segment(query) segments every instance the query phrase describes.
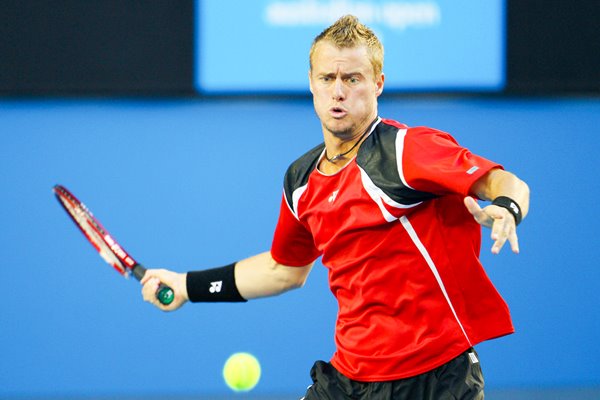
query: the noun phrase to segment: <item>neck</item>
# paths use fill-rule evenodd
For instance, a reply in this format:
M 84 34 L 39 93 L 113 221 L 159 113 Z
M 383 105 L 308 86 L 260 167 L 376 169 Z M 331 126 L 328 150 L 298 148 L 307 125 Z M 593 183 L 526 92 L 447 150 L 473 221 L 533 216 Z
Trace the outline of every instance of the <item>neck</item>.
M 330 144 L 326 143 L 325 159 L 330 163 L 335 164 L 339 162 L 344 164 L 355 155 L 360 144 L 371 130 L 374 124 L 378 119 L 377 117 L 371 121 L 365 129 L 354 134 L 348 140 L 340 140 L 340 142 L 336 144 L 332 143 Z

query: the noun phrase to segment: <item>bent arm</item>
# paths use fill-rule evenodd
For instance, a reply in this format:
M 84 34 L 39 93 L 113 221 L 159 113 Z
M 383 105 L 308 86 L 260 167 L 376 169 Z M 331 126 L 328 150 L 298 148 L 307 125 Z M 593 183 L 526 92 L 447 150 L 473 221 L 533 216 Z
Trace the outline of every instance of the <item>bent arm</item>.
M 481 199 L 490 201 L 500 196 L 505 196 L 510 198 L 517 202 L 520 207 L 524 219 L 529 210 L 529 200 L 530 192 L 527 184 L 515 175 L 502 169 L 496 168 L 484 175 L 473 184 L 470 191 L 472 195 L 474 195 Z
M 233 265 L 225 267 L 202 271 L 192 272 L 192 274 L 201 273 L 193 279 L 195 287 L 189 288 L 188 273 L 178 273 L 162 269 L 148 269 L 141 281 L 143 298 L 148 302 L 165 311 L 174 311 L 190 300 L 190 294 L 195 293 L 198 297 L 198 279 L 200 280 L 201 290 L 204 294 L 201 298 L 192 301 L 240 301 L 277 295 L 303 286 L 314 263 L 299 267 L 291 267 L 280 264 L 274 260 L 269 252 L 265 252 L 240 261 Z M 156 300 L 155 293 L 160 283 L 167 285 L 174 289 L 175 297 L 173 302 L 169 305 L 163 305 Z M 240 293 L 233 295 L 228 295 L 225 300 L 218 295 L 227 291 Z M 218 288 L 214 285 L 218 283 L 223 286 Z M 214 300 L 210 299 L 214 295 Z

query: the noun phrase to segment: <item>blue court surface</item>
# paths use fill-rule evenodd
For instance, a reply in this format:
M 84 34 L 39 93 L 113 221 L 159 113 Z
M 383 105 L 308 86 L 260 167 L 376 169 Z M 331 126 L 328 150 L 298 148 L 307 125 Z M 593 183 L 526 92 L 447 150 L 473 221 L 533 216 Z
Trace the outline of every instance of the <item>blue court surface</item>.
M 328 359 L 334 350 L 333 328 L 337 307 L 327 286 L 325 268 L 316 264 L 304 288 L 278 297 L 241 304 L 189 304 L 175 313 L 163 314 L 142 301 L 137 281 L 122 279 L 96 255 L 54 199 L 52 188 L 57 182 L 66 186 L 94 212 L 125 248 L 148 267 L 166 267 L 180 272 L 222 265 L 269 249 L 279 208 L 283 175 L 290 162 L 323 139 L 310 99 L 237 98 L 233 99 L 143 100 L 0 100 L 0 239 L 2 298 L 0 341 L 0 399 L 298 399 L 310 382 L 308 372 L 315 359 Z M 413 125 L 426 125 L 447 131 L 470 150 L 500 163 L 529 183 L 532 195 L 530 215 L 519 228 L 520 255 L 505 250 L 493 257 L 488 232 L 484 230 L 481 259 L 494 283 L 510 306 L 517 333 L 478 345 L 488 389 L 486 400 L 600 399 L 600 297 L 597 292 L 600 282 L 598 221 L 600 130 L 600 98 L 511 99 L 488 97 L 383 97 L 379 115 Z M 251 395 L 233 395 L 225 385 L 220 373 L 225 359 L 235 351 L 250 351 L 262 362 L 263 376 Z

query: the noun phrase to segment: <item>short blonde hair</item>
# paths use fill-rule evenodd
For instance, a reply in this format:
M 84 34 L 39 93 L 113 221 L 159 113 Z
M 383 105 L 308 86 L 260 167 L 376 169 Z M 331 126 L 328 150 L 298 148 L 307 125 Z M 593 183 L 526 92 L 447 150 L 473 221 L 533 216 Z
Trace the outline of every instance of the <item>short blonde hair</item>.
M 383 68 L 383 61 L 384 53 L 383 46 L 377 37 L 371 29 L 364 25 L 353 15 L 345 15 L 337 20 L 337 21 L 322 32 L 314 39 L 310 50 L 309 57 L 310 68 L 312 71 L 313 63 L 313 57 L 317 44 L 323 41 L 328 41 L 339 48 L 350 48 L 365 45 L 369 54 L 375 78 L 381 75 Z

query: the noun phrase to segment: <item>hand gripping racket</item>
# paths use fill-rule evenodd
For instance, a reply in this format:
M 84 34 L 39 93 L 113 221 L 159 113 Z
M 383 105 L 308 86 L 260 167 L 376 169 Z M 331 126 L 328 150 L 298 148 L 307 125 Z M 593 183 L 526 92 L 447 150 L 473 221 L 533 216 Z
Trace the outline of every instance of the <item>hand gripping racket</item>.
M 53 190 L 59 202 L 82 232 L 89 241 L 99 253 L 101 257 L 117 271 L 127 279 L 131 273 L 138 281 L 142 279 L 146 271 L 144 267 L 132 258 L 108 232 L 93 215 L 86 206 L 64 187 L 60 185 L 55 185 Z M 161 304 L 168 305 L 174 300 L 174 293 L 172 289 L 166 285 L 160 284 L 156 293 L 156 297 Z

